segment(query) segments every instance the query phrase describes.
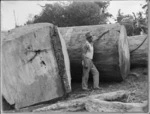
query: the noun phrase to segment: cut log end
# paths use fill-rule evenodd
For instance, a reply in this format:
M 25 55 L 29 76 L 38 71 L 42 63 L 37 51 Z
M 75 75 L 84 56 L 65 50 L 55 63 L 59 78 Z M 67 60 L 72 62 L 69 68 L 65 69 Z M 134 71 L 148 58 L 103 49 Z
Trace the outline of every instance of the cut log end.
M 124 26 L 121 26 L 120 33 L 120 37 L 118 42 L 118 46 L 119 58 L 119 63 L 121 74 L 122 79 L 124 80 L 129 73 L 130 69 L 130 57 L 129 46 L 127 36 L 126 30 Z
M 110 29 L 109 33 L 105 35 L 102 39 L 95 43 L 95 48 L 94 61 L 100 73 L 101 80 L 108 81 L 120 81 L 124 80 L 127 75 L 128 75 L 130 68 L 130 55 L 129 50 L 127 37 L 126 30 L 124 26 L 119 26 L 121 27 L 115 27 L 119 29 L 119 33 L 117 30 Z
M 2 94 L 9 104 L 15 104 L 16 109 L 47 101 L 62 97 L 67 93 L 71 92 L 70 65 L 67 50 L 65 46 L 65 43 L 57 30 L 54 25 L 47 23 L 42 23 L 38 24 L 35 24 L 27 26 L 20 27 L 13 30 L 7 35 L 3 41 L 2 46 L 2 59 L 3 57 L 2 66 L 3 71 L 2 74 L 3 78 L 2 79 L 2 86 L 3 84 Z

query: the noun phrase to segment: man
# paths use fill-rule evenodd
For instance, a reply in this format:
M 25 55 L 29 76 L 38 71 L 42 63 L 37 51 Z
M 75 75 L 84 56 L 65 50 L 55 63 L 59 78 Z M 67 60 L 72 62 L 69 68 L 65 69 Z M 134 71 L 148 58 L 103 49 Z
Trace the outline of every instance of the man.
M 84 90 L 88 90 L 86 91 L 90 90 L 88 87 L 89 72 L 91 71 L 91 72 L 93 76 L 93 82 L 94 80 L 93 84 L 93 88 L 96 89 L 100 89 L 99 86 L 99 73 L 97 69 L 93 63 L 92 59 L 93 59 L 94 48 L 93 47 L 93 38 L 91 34 L 90 33 L 89 31 L 85 36 L 86 36 L 86 41 L 84 45 L 82 47 L 82 61 L 83 69 L 82 84 L 82 89 Z

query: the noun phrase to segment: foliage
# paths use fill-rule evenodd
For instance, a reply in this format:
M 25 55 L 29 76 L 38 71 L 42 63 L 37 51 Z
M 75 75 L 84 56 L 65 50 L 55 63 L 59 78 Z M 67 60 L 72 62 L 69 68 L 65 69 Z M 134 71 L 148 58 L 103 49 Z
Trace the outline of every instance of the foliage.
M 58 1 L 58 3 L 52 4 L 46 4 L 45 6 L 41 6 L 42 8 L 42 12 L 38 15 L 36 15 L 33 19 L 28 21 L 27 24 L 36 23 L 45 22 L 52 23 L 60 27 L 73 26 L 91 25 L 102 24 L 103 22 L 103 24 L 107 23 L 107 18 L 112 16 L 106 10 L 109 4 L 109 2 L 71 2 L 67 5 L 60 4 Z
M 144 13 L 146 16 L 146 18 L 140 18 L 139 21 L 138 26 L 142 28 L 147 35 L 148 31 L 148 4 L 150 1 L 150 0 L 146 0 L 146 4 L 142 6 L 144 7 L 141 8 L 145 9 L 145 13 Z M 140 15 L 139 14 L 139 16 L 140 16 Z
M 135 15 L 135 13 L 132 14 L 134 15 L 123 15 L 125 14 L 121 13 L 121 10 L 119 8 L 117 17 L 116 21 L 122 25 L 124 25 L 126 27 L 127 33 L 128 36 L 139 35 L 141 34 L 141 32 L 147 33 L 147 30 L 145 29 L 146 23 L 146 18 L 143 17 L 143 13 L 141 12 L 140 12 Z
M 120 10 L 119 8 L 117 17 L 116 21 L 122 25 L 124 25 L 126 27 L 127 33 L 128 36 L 132 36 L 134 32 L 134 20 L 132 15 L 125 15 L 122 13 L 121 12 L 121 8 Z
M 148 19 L 148 4 L 149 0 L 146 0 L 146 4 L 143 5 L 142 8 L 145 9 L 145 13 Z

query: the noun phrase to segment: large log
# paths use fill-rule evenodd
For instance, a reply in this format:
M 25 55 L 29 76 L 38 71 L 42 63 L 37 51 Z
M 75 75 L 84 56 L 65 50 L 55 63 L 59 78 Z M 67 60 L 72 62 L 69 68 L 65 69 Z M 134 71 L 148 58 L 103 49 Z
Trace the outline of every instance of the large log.
M 69 59 L 64 39 L 62 38 L 60 33 L 54 25 L 46 23 L 39 24 L 35 24 L 17 28 L 9 32 L 5 37 L 2 43 L 2 88 L 3 86 L 2 93 L 3 96 L 10 105 L 14 104 L 16 109 L 28 106 L 38 103 L 55 99 L 59 97 L 63 97 L 67 93 L 71 92 L 71 87 L 70 66 Z
M 138 36 L 134 36 L 128 37 L 129 45 L 130 53 L 131 51 L 130 56 L 131 68 L 142 67 L 147 67 L 148 65 L 148 39 L 147 35 L 136 35 Z
M 81 81 L 82 74 L 81 55 L 81 47 L 83 43 L 84 43 L 86 39 L 84 34 L 90 31 L 91 33 L 97 37 L 102 35 L 102 37 L 95 42 L 94 47 L 94 56 L 93 60 L 100 73 L 100 80 L 103 81 L 120 81 L 122 80 L 128 75 L 130 67 L 130 55 L 128 47 L 127 35 L 126 32 L 125 27 L 118 24 L 112 24 L 110 25 L 98 25 L 90 26 L 70 27 L 59 28 L 60 32 L 65 40 L 66 42 L 71 64 L 71 75 L 73 80 L 76 80 Z

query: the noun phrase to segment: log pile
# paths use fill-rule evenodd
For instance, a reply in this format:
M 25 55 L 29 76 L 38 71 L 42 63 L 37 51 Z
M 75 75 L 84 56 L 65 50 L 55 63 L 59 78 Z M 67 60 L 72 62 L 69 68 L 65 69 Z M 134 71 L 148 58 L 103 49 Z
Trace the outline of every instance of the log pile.
M 38 24 L 30 25 L 15 29 L 6 34 L 6 33 L 2 35 L 3 39 L 2 44 L 2 77 L 2 87 L 3 85 L 2 95 L 9 104 L 14 105 L 16 109 L 28 106 L 38 103 L 51 100 L 63 96 L 71 91 L 71 77 L 75 81 L 81 81 L 82 76 L 81 53 L 81 49 L 82 45 L 85 41 L 85 34 L 90 31 L 94 36 L 99 37 L 94 44 L 94 58 L 93 60 L 100 73 L 100 81 L 121 81 L 128 75 L 130 67 L 130 61 L 131 63 L 131 67 L 143 66 L 147 65 L 147 58 L 148 44 L 147 39 L 141 47 L 134 51 L 133 50 L 145 39 L 146 35 L 141 35 L 137 36 L 127 37 L 126 31 L 124 27 L 118 24 L 106 25 L 83 26 L 77 27 L 69 27 L 61 28 L 57 29 L 54 25 L 45 23 L 47 24 Z M 143 108 L 146 104 L 138 103 L 125 103 L 120 101 L 128 96 L 128 92 L 120 91 L 122 92 L 117 92 L 99 95 L 92 96 L 52 105 L 47 110 L 66 111 L 80 111 L 85 109 L 89 112 L 104 112 L 107 108 L 107 112 L 130 112 L 134 111 L 143 112 Z M 71 76 L 70 75 L 70 61 L 71 63 Z M 46 109 L 39 109 L 35 111 L 46 110 Z M 130 54 L 131 50 L 133 52 Z
M 15 105 L 16 109 L 32 105 L 38 103 L 62 97 L 67 93 L 71 92 L 71 85 L 70 66 L 69 59 L 67 51 L 64 40 L 58 30 L 54 25 L 46 23 L 39 24 L 35 24 L 17 28 L 11 31 L 3 38 L 2 47 L 2 87 L 3 87 L 2 91 L 2 95 L 10 105 Z
M 102 36 L 95 42 L 94 47 L 94 56 L 93 60 L 100 73 L 100 80 L 111 81 L 121 81 L 128 75 L 130 67 L 130 55 L 128 45 L 127 36 L 126 32 L 125 27 L 118 24 L 112 24 L 110 25 L 96 25 L 90 26 L 70 27 L 65 27 L 59 28 L 60 32 L 65 40 L 67 47 L 71 65 L 71 75 L 73 80 L 76 80 L 81 81 L 82 74 L 81 55 L 81 48 L 86 39 L 85 34 L 90 31 L 91 33 L 97 37 Z
M 130 53 L 131 51 L 130 56 L 131 68 L 142 67 L 147 67 L 148 65 L 148 40 L 147 35 L 136 35 L 138 36 L 134 36 L 128 37 L 129 45 Z
M 126 101 L 131 93 L 127 91 L 121 90 L 119 91 L 118 91 L 107 93 L 100 94 L 88 96 L 89 97 L 84 97 L 72 100 L 64 101 L 53 104 L 48 106 L 33 110 L 33 112 L 49 111 L 50 112 L 77 112 L 81 111 L 88 112 L 118 112 L 122 113 L 133 112 L 133 113 L 138 112 L 144 112 L 144 108 L 147 107 L 147 101 L 145 101 L 142 103 L 126 103 Z

